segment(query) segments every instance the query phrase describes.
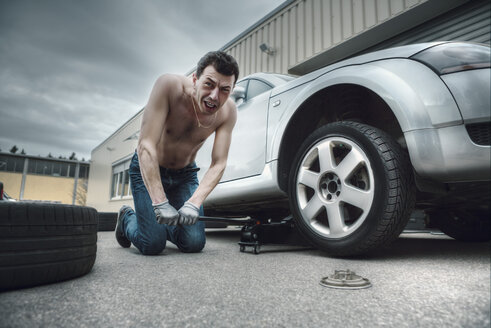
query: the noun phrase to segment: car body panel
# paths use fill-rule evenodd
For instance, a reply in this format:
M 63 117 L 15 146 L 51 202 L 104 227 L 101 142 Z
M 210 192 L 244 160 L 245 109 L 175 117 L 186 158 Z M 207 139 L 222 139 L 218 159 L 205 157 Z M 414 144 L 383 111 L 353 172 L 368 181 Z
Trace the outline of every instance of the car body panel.
M 270 110 L 272 112 L 284 110 L 275 127 L 274 117 L 270 117 L 269 127 L 272 131 L 268 130 L 268 161 L 278 158 L 283 136 L 289 124 L 289 120 L 304 101 L 317 92 L 332 86 L 342 84 L 352 84 L 364 87 L 374 92 L 382 98 L 391 109 L 396 117 L 403 132 L 420 129 L 426 129 L 434 127 L 453 125 L 462 123 L 462 118 L 450 92 L 443 82 L 432 70 L 420 63 L 409 59 L 391 59 L 384 61 L 372 62 L 364 65 L 348 66 L 325 75 L 314 81 L 297 92 L 295 89 L 272 98 L 270 104 L 280 100 L 283 107 Z
M 436 42 L 392 48 L 352 58 L 326 67 L 288 82 L 274 74 L 257 73 L 241 79 L 261 79 L 275 86 L 271 91 L 238 105 L 238 121 L 233 133 L 227 168 L 221 181 L 205 202 L 205 206 L 218 207 L 225 205 L 230 206 L 286 198 L 286 194 L 279 186 L 278 170 L 280 154 L 287 131 L 297 110 L 311 97 L 328 88 L 341 85 L 354 85 L 365 88 L 378 95 L 393 113 L 403 134 L 412 165 L 418 176 L 439 182 L 490 181 L 491 147 L 474 144 L 466 131 L 466 123 L 490 121 L 490 68 L 453 73 L 440 76 L 423 63 L 409 58 L 417 53 L 447 42 Z M 200 151 L 197 158 L 198 165 L 207 168 L 213 140 L 208 140 Z M 204 171 L 198 176 L 203 177 Z
M 485 121 L 489 119 L 491 107 L 491 95 L 489 91 L 491 88 L 491 75 L 489 69 L 477 69 L 475 70 L 466 71 L 443 75 L 442 77 L 441 77 L 451 91 L 458 105 L 463 117 L 465 123 L 473 123 Z
M 454 182 L 483 181 L 491 179 L 491 154 L 489 146 L 480 146 L 473 143 L 470 138 L 463 124 L 459 125 L 435 129 L 425 129 L 409 131 L 405 133 L 405 137 L 411 159 L 412 164 L 415 170 L 420 176 L 433 180 L 444 182 Z
M 232 139 L 227 162 L 227 166 L 221 181 L 224 182 L 261 174 L 264 169 L 266 146 L 267 111 L 270 92 L 266 92 L 248 101 L 237 106 L 237 122 L 232 134 Z M 211 163 L 211 154 L 214 138 L 210 137 L 200 149 L 199 154 L 209 154 L 200 158 L 199 165 L 207 168 Z M 200 172 L 200 177 L 206 172 Z
M 212 207 L 219 206 L 224 206 L 236 204 L 238 205 L 261 201 L 261 203 L 286 197 L 286 193 L 281 190 L 278 186 L 277 179 L 277 160 L 264 165 L 264 169 L 260 175 L 252 176 L 241 179 L 220 183 L 207 198 L 205 204 Z
M 309 82 L 327 73 L 343 67 L 354 65 L 358 65 L 383 59 L 394 58 L 408 58 L 425 49 L 441 44 L 446 42 L 434 42 L 430 43 L 424 43 L 398 47 L 390 48 L 362 55 L 338 62 L 315 71 L 300 77 L 293 81 L 285 85 L 278 87 L 273 90 L 272 96 L 275 96 L 288 90 Z

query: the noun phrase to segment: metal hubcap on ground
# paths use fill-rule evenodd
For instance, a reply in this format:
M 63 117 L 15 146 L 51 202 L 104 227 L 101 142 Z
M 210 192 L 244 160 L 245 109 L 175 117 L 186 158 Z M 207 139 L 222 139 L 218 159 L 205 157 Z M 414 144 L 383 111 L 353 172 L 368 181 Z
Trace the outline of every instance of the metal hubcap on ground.
M 335 270 L 334 274 L 323 278 L 320 283 L 322 286 L 331 288 L 346 289 L 359 289 L 368 288 L 372 286 L 370 281 L 367 279 L 358 275 L 354 272 L 349 270 Z
M 373 172 L 368 158 L 364 151 L 352 140 L 341 137 L 330 137 L 320 141 L 311 148 L 303 158 L 297 176 L 297 193 L 298 207 L 303 220 L 318 233 L 327 238 L 340 238 L 350 235 L 363 223 L 372 205 L 374 196 L 374 183 Z

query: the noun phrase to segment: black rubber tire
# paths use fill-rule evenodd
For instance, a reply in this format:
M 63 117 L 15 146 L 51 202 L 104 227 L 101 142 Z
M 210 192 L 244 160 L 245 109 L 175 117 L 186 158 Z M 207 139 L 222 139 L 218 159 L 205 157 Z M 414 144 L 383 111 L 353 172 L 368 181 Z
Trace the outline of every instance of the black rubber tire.
M 98 231 L 114 231 L 116 226 L 118 213 L 114 212 L 98 212 Z
M 290 206 L 296 225 L 303 236 L 315 246 L 331 255 L 338 256 L 349 256 L 362 254 L 388 244 L 397 238 L 403 230 L 408 221 L 415 202 L 415 190 L 412 169 L 408 155 L 392 137 L 380 130 L 364 124 L 346 121 L 342 121 L 322 126 L 311 134 L 305 141 L 297 153 L 292 166 L 289 178 L 289 192 Z M 348 235 L 338 238 L 329 238 L 315 230 L 302 218 L 296 193 L 297 177 L 302 160 L 313 146 L 327 138 L 339 138 L 347 139 L 365 152 L 372 168 L 374 179 L 374 196 L 366 217 L 359 227 Z
M 449 236 L 457 240 L 467 242 L 486 242 L 491 240 L 491 219 L 489 209 L 485 210 L 460 208 L 458 209 L 439 209 L 427 212 L 430 217 L 432 223 L 444 233 Z
M 96 259 L 97 244 L 97 211 L 89 207 L 54 204 L 18 202 L 0 202 L 0 291 L 34 286 L 66 280 L 81 276 L 90 272 Z

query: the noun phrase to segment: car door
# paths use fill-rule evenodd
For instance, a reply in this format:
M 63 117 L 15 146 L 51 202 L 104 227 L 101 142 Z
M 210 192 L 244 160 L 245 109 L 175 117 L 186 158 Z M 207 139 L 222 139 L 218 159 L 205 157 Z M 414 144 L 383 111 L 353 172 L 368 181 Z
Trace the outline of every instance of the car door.
M 270 91 L 272 86 L 265 82 L 257 79 L 248 79 L 237 82 L 237 86 L 246 88 L 245 99 L 237 101 L 237 122 L 233 131 L 231 144 L 227 163 L 227 167 L 222 178 L 221 182 L 239 179 L 261 174 L 264 168 L 265 163 L 267 115 Z M 210 157 L 214 139 L 210 137 L 198 153 L 197 160 L 198 165 L 204 169 L 200 171 L 200 178 L 205 173 L 211 161 Z

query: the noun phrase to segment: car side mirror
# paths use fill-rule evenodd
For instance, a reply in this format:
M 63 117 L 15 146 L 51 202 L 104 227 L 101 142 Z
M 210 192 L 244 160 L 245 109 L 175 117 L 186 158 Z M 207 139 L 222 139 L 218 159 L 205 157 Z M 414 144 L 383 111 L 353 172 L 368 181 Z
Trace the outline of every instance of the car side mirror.
M 246 92 L 245 88 L 240 86 L 236 86 L 233 91 L 232 96 L 233 99 L 237 105 L 241 103 L 245 100 L 245 96 Z

